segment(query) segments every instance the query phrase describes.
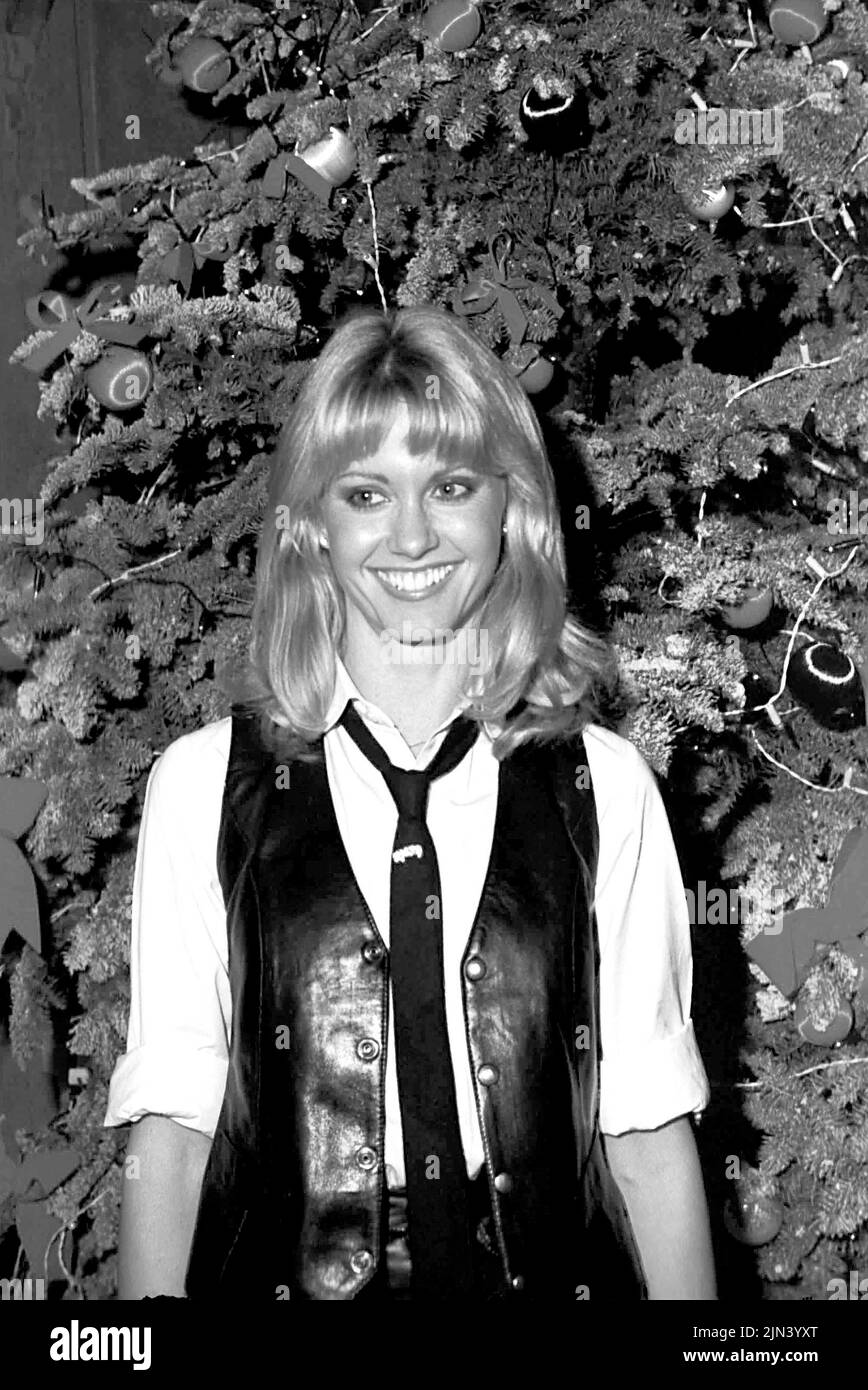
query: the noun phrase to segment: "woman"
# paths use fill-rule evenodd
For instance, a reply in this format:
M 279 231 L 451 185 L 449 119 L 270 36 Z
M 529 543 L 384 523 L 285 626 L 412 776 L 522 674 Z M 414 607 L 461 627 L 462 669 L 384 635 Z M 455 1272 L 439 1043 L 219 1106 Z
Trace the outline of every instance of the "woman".
M 112 1081 L 106 1125 L 131 1122 L 120 1240 L 120 1297 L 436 1298 L 715 1298 L 706 1204 L 691 1124 L 709 1097 L 689 1015 L 692 965 L 686 903 L 666 814 L 649 768 L 628 741 L 594 723 L 593 691 L 614 676 L 612 652 L 566 611 L 564 551 L 553 479 L 534 412 L 504 365 L 451 313 L 426 306 L 389 312 L 360 308 L 337 327 L 302 387 L 276 453 L 259 549 L 249 669 L 234 690 L 233 715 L 175 740 L 150 774 L 135 873 L 130 1034 Z

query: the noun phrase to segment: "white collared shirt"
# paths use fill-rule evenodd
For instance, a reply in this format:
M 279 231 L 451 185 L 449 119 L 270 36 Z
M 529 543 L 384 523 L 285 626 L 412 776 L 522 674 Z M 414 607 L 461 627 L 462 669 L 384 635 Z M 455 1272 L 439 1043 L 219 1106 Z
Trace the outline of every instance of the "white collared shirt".
M 115 1126 L 158 1113 L 212 1137 L 218 1120 L 226 1083 L 231 1022 L 226 912 L 217 872 L 216 852 L 231 734 L 228 716 L 174 740 L 157 759 L 149 775 L 136 856 L 132 903 L 131 998 L 127 1045 L 113 1072 L 104 1126 Z M 591 723 L 583 731 L 600 827 L 595 903 L 600 953 L 600 1130 L 609 1135 L 651 1129 L 691 1111 L 698 1115 L 708 1102 L 709 1088 L 690 1017 L 692 966 L 688 909 L 669 822 L 653 775 L 633 743 Z M 478 907 L 493 841 L 499 766 L 492 752 L 491 731 L 487 725 L 467 756 L 431 786 L 427 817 L 441 879 L 446 1018 L 454 1069 L 460 1128 L 469 1175 L 476 1173 L 484 1160 L 464 1029 L 460 964 Z M 414 756 L 390 716 L 362 697 L 340 659 L 323 743 L 329 788 L 348 858 L 380 934 L 388 947 L 391 859 L 398 811 L 383 779 L 338 721 L 349 698 L 395 766 L 410 770 L 428 766 L 463 701 Z M 404 1186 L 404 1163 L 395 1059 L 393 1011 L 390 1006 L 386 1074 L 385 1174 L 391 1187 Z

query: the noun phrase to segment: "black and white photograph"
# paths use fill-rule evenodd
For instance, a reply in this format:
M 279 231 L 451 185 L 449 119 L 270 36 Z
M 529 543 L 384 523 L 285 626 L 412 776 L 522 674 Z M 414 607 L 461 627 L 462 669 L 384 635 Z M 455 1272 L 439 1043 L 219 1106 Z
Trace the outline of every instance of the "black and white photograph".
M 50 1381 L 110 1363 L 157 1376 L 222 1366 L 221 1309 L 237 1308 L 250 1372 L 269 1341 L 306 1335 L 308 1301 L 488 1304 L 563 1314 L 566 1335 L 636 1371 L 731 1363 L 855 1365 L 851 1317 L 816 1305 L 868 1301 L 868 9 L 851 0 L 0 0 L 0 1303 L 17 1350 Z

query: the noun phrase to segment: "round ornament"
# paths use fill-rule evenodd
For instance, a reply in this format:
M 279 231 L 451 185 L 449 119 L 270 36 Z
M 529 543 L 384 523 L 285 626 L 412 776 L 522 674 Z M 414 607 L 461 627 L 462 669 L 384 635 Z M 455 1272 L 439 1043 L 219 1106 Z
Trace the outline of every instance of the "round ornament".
M 333 186 L 339 186 L 351 177 L 356 167 L 357 157 L 354 145 L 345 133 L 336 127 L 331 126 L 328 135 L 313 143 L 298 153 L 299 157 Z
M 482 28 L 482 20 L 476 5 L 466 0 L 442 0 L 428 9 L 422 18 L 422 26 L 427 36 L 433 39 L 444 52 L 455 53 L 471 47 L 478 37 Z
M 216 39 L 204 36 L 191 40 L 182 51 L 176 61 L 184 85 L 195 92 L 204 93 L 213 93 L 223 86 L 230 76 L 232 65 L 227 49 Z
M 729 627 L 735 630 L 748 631 L 762 625 L 770 615 L 774 604 L 774 597 L 771 590 L 752 587 L 746 589 L 741 603 L 723 608 L 723 617 Z
M 769 10 L 769 24 L 776 39 L 790 46 L 810 45 L 816 41 L 823 32 L 827 23 L 827 16 L 821 0 L 772 0 Z
M 725 1226 L 730 1235 L 744 1245 L 755 1247 L 767 1244 L 778 1234 L 783 1223 L 784 1210 L 781 1201 L 774 1193 L 755 1179 L 738 1179 L 735 1184 L 735 1192 L 724 1205 L 723 1216 Z
M 826 65 L 831 71 L 832 80 L 838 85 L 845 82 L 855 65 L 854 59 L 848 55 L 837 57 L 828 61 Z
M 686 209 L 691 216 L 699 221 L 712 222 L 719 220 L 732 208 L 736 196 L 733 182 L 727 182 L 716 188 L 702 189 L 697 197 L 684 194 L 683 201 Z
M 850 1004 L 845 1000 L 838 1001 L 837 1010 L 823 1027 L 818 1026 L 809 1014 L 807 1002 L 801 999 L 796 1004 L 794 1019 L 795 1026 L 803 1039 L 815 1045 L 830 1047 L 842 1041 L 849 1035 L 854 1023 L 854 1015 Z
M 550 360 L 540 355 L 532 360 L 516 377 L 517 381 L 529 395 L 537 394 L 545 390 L 552 380 L 554 373 L 554 367 Z
M 88 387 L 100 404 L 113 411 L 127 411 L 139 407 L 147 395 L 152 383 L 152 369 L 147 357 L 134 349 L 123 347 L 111 347 L 84 373 Z
M 561 78 L 543 78 L 538 76 L 522 97 L 519 109 L 519 120 L 533 147 L 554 154 L 565 153 L 588 143 L 589 133 L 587 103 L 583 92 L 572 80 L 566 81 Z
M 787 672 L 787 685 L 792 694 L 807 707 L 822 726 L 841 733 L 864 724 L 866 719 L 865 692 L 861 676 L 854 663 L 840 648 L 826 642 L 814 642 L 793 653 Z

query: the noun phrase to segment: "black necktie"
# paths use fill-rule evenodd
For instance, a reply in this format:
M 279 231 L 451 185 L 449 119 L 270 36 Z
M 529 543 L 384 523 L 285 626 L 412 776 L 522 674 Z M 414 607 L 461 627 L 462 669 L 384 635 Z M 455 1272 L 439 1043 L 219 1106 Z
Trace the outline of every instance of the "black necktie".
M 435 849 L 427 828 L 426 813 L 430 783 L 458 765 L 479 736 L 479 725 L 461 716 L 454 722 L 433 762 L 422 771 L 406 771 L 393 766 L 350 702 L 341 721 L 360 749 L 383 776 L 399 810 L 392 856 L 390 903 L 390 958 L 398 1083 L 406 1172 L 408 1231 L 414 1296 L 431 1299 L 466 1297 L 472 1293 L 471 1227 L 466 1166 L 461 1140 L 445 1014 L 441 890 Z

